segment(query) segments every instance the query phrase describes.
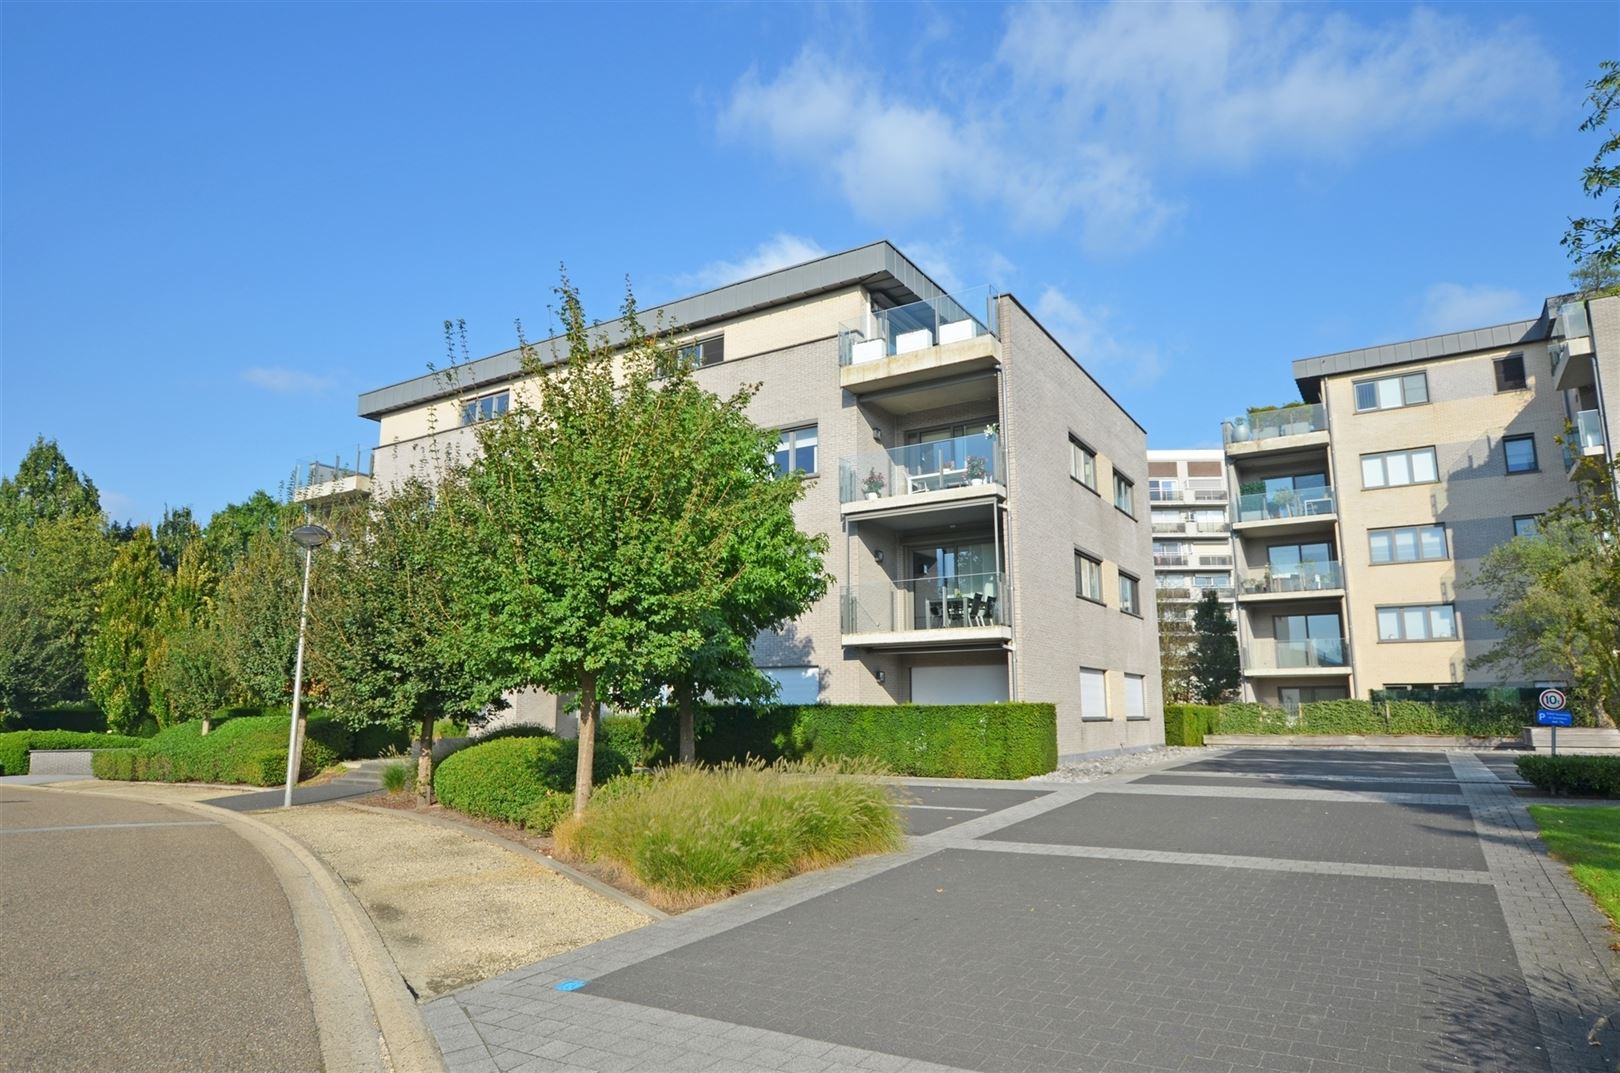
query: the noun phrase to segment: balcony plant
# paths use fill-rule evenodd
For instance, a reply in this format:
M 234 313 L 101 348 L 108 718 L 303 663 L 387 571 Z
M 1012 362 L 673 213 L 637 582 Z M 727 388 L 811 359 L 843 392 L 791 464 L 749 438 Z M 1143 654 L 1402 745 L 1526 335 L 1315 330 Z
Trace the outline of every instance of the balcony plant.
M 969 456 L 966 460 L 966 470 L 968 478 L 972 485 L 983 485 L 987 472 L 987 460 L 981 456 Z
M 874 500 L 879 498 L 885 486 L 886 482 L 885 476 L 873 467 L 862 481 L 863 489 L 868 500 Z

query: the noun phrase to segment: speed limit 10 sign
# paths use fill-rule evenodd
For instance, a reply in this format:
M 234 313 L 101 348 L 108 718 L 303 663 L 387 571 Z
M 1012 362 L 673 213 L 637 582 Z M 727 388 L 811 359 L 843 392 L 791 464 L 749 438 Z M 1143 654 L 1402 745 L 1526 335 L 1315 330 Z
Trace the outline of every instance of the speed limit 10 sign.
M 1565 694 L 1562 690 L 1554 688 L 1542 689 L 1538 697 L 1538 708 L 1551 711 L 1563 711 L 1567 704 L 1567 699 Z

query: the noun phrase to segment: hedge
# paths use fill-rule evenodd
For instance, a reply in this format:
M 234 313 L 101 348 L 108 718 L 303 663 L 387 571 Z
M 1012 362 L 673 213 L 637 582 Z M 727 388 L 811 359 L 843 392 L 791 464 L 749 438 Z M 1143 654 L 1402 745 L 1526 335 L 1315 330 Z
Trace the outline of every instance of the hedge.
M 10 711 L 0 711 L 0 731 L 47 730 L 59 730 L 86 733 L 102 733 L 107 731 L 106 715 L 92 703 L 64 703 L 45 708 Z
M 549 792 L 572 793 L 577 763 L 577 739 L 560 739 L 548 733 L 534 736 L 491 738 L 458 751 L 436 766 L 432 784 L 439 804 L 466 814 L 516 823 L 522 823 L 536 803 Z M 631 770 L 625 757 L 610 747 L 598 747 L 593 754 L 593 780 L 604 783 Z
M 1172 746 L 1203 746 L 1205 734 L 1212 733 L 1221 710 L 1219 706 L 1187 704 L 1166 704 L 1164 709 L 1165 735 L 1166 744 Z
M 129 747 L 142 745 L 146 739 L 128 736 L 60 730 L 23 730 L 0 734 L 0 775 L 21 775 L 29 773 L 29 750 L 82 749 Z
M 767 705 L 756 707 L 741 705 L 699 705 L 694 712 L 696 758 L 701 764 L 715 764 L 752 758 L 772 762 L 794 754 L 794 726 L 800 711 L 799 705 Z M 675 762 L 678 758 L 678 715 L 674 708 L 660 708 L 645 722 L 644 761 L 649 766 L 659 766 Z
M 133 748 L 98 752 L 92 762 L 97 777 L 127 781 L 214 782 L 272 786 L 285 780 L 290 714 L 229 717 L 203 737 L 199 723 L 190 722 L 171 727 Z M 354 732 L 327 713 L 313 712 L 308 716 L 299 777 L 307 778 L 353 755 Z
M 1521 776 L 1538 788 L 1552 792 L 1585 796 L 1620 797 L 1620 757 L 1584 755 L 1530 755 L 1517 758 L 1516 765 Z
M 1302 704 L 1297 712 L 1253 703 L 1231 703 L 1216 708 L 1212 725 L 1204 729 L 1205 734 L 1378 735 L 1431 735 L 1477 737 L 1509 737 L 1519 735 L 1531 714 L 1511 701 L 1393 699 L 1392 695 L 1380 700 L 1343 699 Z M 1167 741 L 1170 708 L 1199 706 L 1167 706 Z

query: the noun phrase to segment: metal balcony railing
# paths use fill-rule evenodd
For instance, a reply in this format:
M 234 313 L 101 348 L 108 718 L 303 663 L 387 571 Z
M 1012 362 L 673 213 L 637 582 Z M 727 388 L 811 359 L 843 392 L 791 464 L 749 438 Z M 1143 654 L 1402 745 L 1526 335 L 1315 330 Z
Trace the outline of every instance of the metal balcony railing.
M 1327 426 L 1325 408 L 1319 404 L 1304 404 L 1273 410 L 1253 411 L 1222 423 L 1223 441 L 1226 445 L 1256 442 L 1278 437 L 1299 435 L 1325 430 Z
M 998 334 L 995 295 L 990 287 L 985 286 L 887 309 L 873 309 L 863 323 L 841 325 L 839 331 L 839 366 L 855 365 L 982 336 Z
M 1005 575 L 998 572 L 917 578 L 842 586 L 841 593 L 841 626 L 843 634 L 884 633 L 904 631 L 944 631 L 971 627 L 1004 626 L 1010 623 L 1007 604 Z
M 991 425 L 982 433 L 904 446 L 840 461 L 840 503 L 847 503 L 863 499 L 873 500 L 952 488 L 1005 484 L 1005 461 L 1001 438 Z
M 1240 495 L 1236 504 L 1234 517 L 1237 522 L 1247 522 L 1317 516 L 1332 516 L 1336 511 L 1333 488 L 1320 487 Z

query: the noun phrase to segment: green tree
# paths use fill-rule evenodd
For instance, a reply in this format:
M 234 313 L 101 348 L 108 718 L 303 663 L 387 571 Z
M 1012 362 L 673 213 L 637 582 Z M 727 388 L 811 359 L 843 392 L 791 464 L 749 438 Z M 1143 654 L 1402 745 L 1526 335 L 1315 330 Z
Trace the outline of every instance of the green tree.
M 565 279 L 559 290 L 566 360 L 548 365 L 529 343 L 520 340 L 524 372 L 538 378 L 537 400 L 479 426 L 480 456 L 471 464 L 465 506 L 475 552 L 465 556 L 464 584 L 485 698 L 526 685 L 580 696 L 575 808 L 582 811 L 589 796 L 599 700 L 643 694 L 689 673 L 707 628 L 723 617 L 743 578 L 729 533 L 749 527 L 764 498 L 751 490 L 769 481 L 768 437 L 745 423 L 746 391 L 723 400 L 693 387 L 690 371 L 661 336 L 648 334 L 639 323 L 633 296 L 624 302 L 620 339 L 590 329 L 577 294 Z
M 338 546 L 323 554 L 322 583 L 310 609 L 317 641 L 310 649 L 309 665 L 315 678 L 325 681 L 331 703 L 354 724 L 385 723 L 415 731 L 419 742 L 417 794 L 426 804 L 432 801 L 432 749 L 435 720 L 443 715 L 465 720 L 480 714 L 479 683 L 472 673 L 451 579 L 455 563 L 466 549 L 451 512 L 438 506 L 443 499 L 460 493 L 460 473 L 451 471 L 436 485 L 418 474 L 392 485 L 387 495 L 375 498 L 342 529 Z
M 243 700 L 262 705 L 279 704 L 289 699 L 297 637 L 303 566 L 296 546 L 283 534 L 268 528 L 252 533 L 231 570 L 221 579 L 217 599 L 217 614 L 226 669 Z
M 247 551 L 253 537 L 260 532 L 279 532 L 288 527 L 284 524 L 293 514 L 287 505 L 278 502 L 263 490 L 256 490 L 246 501 L 227 505 L 212 516 L 203 532 L 203 538 L 209 549 L 217 569 L 227 574 Z
M 86 697 L 85 650 L 96 625 L 98 592 L 112 561 L 113 549 L 103 531 L 100 513 L 62 513 L 21 528 L 0 530 L 0 707 L 15 710 L 81 700 Z
M 87 476 L 81 476 L 67 460 L 56 441 L 39 436 L 22 460 L 15 477 L 0 480 L 0 534 L 28 527 L 41 521 L 68 516 L 99 517 L 101 512 L 99 494 L 93 482 Z
M 154 534 L 163 568 L 172 573 L 177 569 L 183 553 L 190 544 L 202 537 L 202 531 L 195 520 L 190 507 L 166 508 Z
M 1616 197 L 1607 215 L 1572 218 L 1560 243 L 1577 266 L 1570 278 L 1588 296 L 1611 293 L 1620 287 L 1620 165 L 1614 158 L 1620 150 L 1620 134 L 1610 124 L 1611 114 L 1620 102 L 1620 62 L 1609 60 L 1601 62 L 1599 77 L 1588 83 L 1590 112 L 1579 128 L 1582 132 L 1598 132 L 1602 140 L 1591 164 L 1583 170 L 1582 183 L 1584 191 L 1589 198 L 1606 203 L 1611 194 Z
M 142 525 L 131 540 L 120 548 L 102 587 L 95 631 L 88 648 L 86 666 L 90 694 L 107 716 L 109 730 L 133 734 L 148 715 L 149 708 L 145 677 L 148 652 L 153 640 L 167 584 L 150 527 Z
M 1165 701 L 1173 703 L 1189 703 L 1195 699 L 1195 681 L 1192 668 L 1196 634 L 1192 625 L 1185 617 L 1185 612 L 1177 605 L 1161 599 L 1156 601 L 1158 620 L 1161 683 Z
M 181 551 L 157 618 L 147 656 L 146 681 L 151 712 L 160 727 L 207 716 L 228 702 L 229 677 L 225 669 L 214 623 L 216 576 L 209 565 L 207 552 L 201 541 L 192 541 Z M 216 665 L 205 668 L 197 662 L 205 652 L 212 652 Z
M 1199 699 L 1205 704 L 1217 704 L 1230 697 L 1239 686 L 1241 678 L 1235 625 L 1214 590 L 1206 590 L 1194 610 L 1194 642 L 1191 663 L 1191 671 Z

